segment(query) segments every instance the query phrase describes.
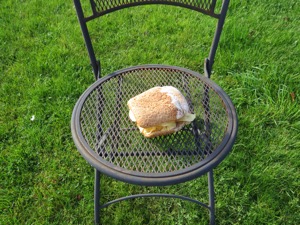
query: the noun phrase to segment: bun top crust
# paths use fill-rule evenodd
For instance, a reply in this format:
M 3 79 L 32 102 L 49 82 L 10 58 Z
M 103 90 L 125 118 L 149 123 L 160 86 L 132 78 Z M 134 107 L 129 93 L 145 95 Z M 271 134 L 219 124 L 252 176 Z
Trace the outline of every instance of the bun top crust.
M 132 112 L 136 120 L 138 126 L 145 128 L 151 127 L 163 123 L 167 122 L 174 121 L 182 117 L 189 112 L 189 108 L 185 98 L 176 88 L 169 86 L 162 87 L 155 87 L 148 90 L 130 99 L 127 104 L 129 108 Z

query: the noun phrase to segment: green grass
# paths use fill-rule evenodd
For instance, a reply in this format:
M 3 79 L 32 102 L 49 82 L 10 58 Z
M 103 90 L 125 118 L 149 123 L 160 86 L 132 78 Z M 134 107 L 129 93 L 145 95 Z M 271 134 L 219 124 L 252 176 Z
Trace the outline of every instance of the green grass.
M 15 1 L 9 0 L 0 2 L 0 202 L 0 224 L 93 224 L 93 170 L 78 153 L 71 138 L 70 121 L 73 107 L 81 93 L 94 81 L 72 2 L 59 0 L 49 1 Z M 294 225 L 300 223 L 300 96 L 300 43 L 300 4 L 298 0 L 241 1 L 232 0 L 217 54 L 212 78 L 229 94 L 237 109 L 239 120 L 239 131 L 235 146 L 229 156 L 215 169 L 217 224 L 287 224 Z M 127 66 L 148 63 L 157 63 L 181 66 L 202 72 L 203 60 L 206 56 L 211 36 L 208 26 L 215 25 L 196 13 L 172 7 L 151 7 L 147 6 L 116 12 L 91 25 L 95 39 L 104 43 L 95 47 L 101 58 L 104 75 Z M 207 224 L 207 212 L 191 204 L 176 200 L 168 201 L 164 199 L 142 199 L 122 203 L 104 210 L 103 224 Z M 201 179 L 174 187 L 167 187 L 168 191 L 189 194 L 206 202 L 206 178 Z M 139 192 L 137 187 L 119 183 L 106 177 L 101 185 L 108 197 Z M 175 13 L 174 17 L 168 15 L 169 10 Z M 98 24 L 102 29 L 95 29 Z

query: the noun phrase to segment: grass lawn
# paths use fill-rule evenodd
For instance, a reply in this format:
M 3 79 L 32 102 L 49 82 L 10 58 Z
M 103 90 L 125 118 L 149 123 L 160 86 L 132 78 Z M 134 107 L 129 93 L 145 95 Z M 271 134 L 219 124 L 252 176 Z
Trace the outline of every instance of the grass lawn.
M 93 187 L 94 171 L 78 153 L 71 138 L 70 121 L 73 108 L 79 96 L 94 80 L 72 1 L 55 0 L 51 1 L 26 1 L 0 0 L 0 188 L 0 224 L 93 224 Z M 300 0 L 239 1 L 232 0 L 216 57 L 212 79 L 228 93 L 236 107 L 239 119 L 239 131 L 235 146 L 229 156 L 215 169 L 217 224 L 300 224 L 300 33 Z M 97 45 L 96 50 L 101 57 L 103 75 L 128 66 L 151 63 L 176 65 L 202 72 L 203 59 L 207 56 L 212 34 L 210 28 L 214 28 L 214 23 L 198 13 L 176 7 L 156 6 L 145 6 L 116 12 L 90 25 L 94 36 L 102 45 Z M 155 199 L 141 199 L 121 203 L 103 210 L 103 224 L 208 224 L 207 211 L 192 204 L 177 200 Z M 166 187 L 167 191 L 188 194 L 203 201 L 207 200 L 206 177 L 174 187 Z M 121 196 L 140 191 L 138 187 L 119 183 L 106 177 L 102 185 L 107 198 L 116 195 Z M 147 189 L 143 191 L 151 191 L 158 188 Z M 173 16 L 167 15 L 172 10 Z

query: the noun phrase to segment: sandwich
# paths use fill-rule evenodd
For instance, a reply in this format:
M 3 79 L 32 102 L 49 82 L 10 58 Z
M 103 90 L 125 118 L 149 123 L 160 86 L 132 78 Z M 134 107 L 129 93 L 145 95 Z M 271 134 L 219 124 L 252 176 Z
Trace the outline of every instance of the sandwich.
M 190 123 L 195 119 L 195 115 L 190 112 L 189 106 L 187 101 L 183 95 L 179 90 L 174 87 L 170 86 L 165 86 L 161 87 L 154 87 L 130 99 L 127 103 L 129 110 L 129 117 L 131 121 L 135 122 L 140 131 L 145 137 L 150 138 L 158 136 L 170 134 L 178 131 L 183 128 L 183 126 Z

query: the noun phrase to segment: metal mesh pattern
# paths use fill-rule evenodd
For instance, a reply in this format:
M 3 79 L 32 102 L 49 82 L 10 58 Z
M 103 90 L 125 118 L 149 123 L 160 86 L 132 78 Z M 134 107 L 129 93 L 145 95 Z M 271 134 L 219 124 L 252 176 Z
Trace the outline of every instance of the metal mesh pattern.
M 206 11 L 212 11 L 215 3 L 215 0 L 92 0 L 94 8 L 95 8 L 98 13 L 104 12 L 108 10 L 128 5 L 133 4 L 154 3 L 175 4 L 179 4 L 189 6 L 200 9 Z
M 80 123 L 82 135 L 91 148 L 98 154 L 101 161 L 110 163 L 122 170 L 147 173 L 160 173 L 177 171 L 191 166 L 199 162 L 212 154 L 222 141 L 227 129 L 228 121 L 228 117 L 225 105 L 219 95 L 199 77 L 192 75 L 185 71 L 168 68 L 152 68 L 134 69 L 121 73 L 117 76 L 113 76 L 101 83 L 91 91 L 84 101 L 80 114 Z M 188 101 L 191 112 L 196 113 L 196 118 L 194 122 L 186 126 L 180 131 L 173 134 L 149 139 L 144 137 L 139 131 L 135 124 L 128 118 L 129 110 L 127 105 L 127 101 L 134 96 L 156 86 L 167 86 L 168 84 L 179 89 Z

